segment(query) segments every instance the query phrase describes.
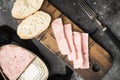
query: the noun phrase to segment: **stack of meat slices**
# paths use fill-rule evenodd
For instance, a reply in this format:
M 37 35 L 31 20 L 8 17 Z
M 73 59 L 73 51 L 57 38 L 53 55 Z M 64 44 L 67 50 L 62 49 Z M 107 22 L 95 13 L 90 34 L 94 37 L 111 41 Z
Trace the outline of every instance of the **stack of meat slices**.
M 74 67 L 74 69 L 80 69 L 78 68 L 83 69 L 88 69 L 89 67 L 89 61 L 88 46 L 88 33 L 81 33 L 76 31 L 72 31 L 72 25 L 70 24 L 65 24 L 64 26 L 61 18 L 57 18 L 59 19 L 55 19 L 52 23 L 52 27 L 54 34 L 55 37 L 58 45 L 58 47 L 62 55 L 67 55 L 69 60 L 69 61 L 73 61 Z

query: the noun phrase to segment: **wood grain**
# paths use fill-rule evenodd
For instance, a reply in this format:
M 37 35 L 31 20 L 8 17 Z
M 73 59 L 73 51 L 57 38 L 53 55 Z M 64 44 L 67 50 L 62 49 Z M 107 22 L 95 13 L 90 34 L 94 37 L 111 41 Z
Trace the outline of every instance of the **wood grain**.
M 89 51 L 90 57 L 89 55 L 90 61 L 90 68 L 88 69 L 83 69 L 85 70 L 79 69 L 74 69 L 73 67 L 73 63 L 68 60 L 67 57 L 62 55 L 59 50 L 57 44 L 56 40 L 55 40 L 53 32 L 51 28 L 51 24 L 48 29 L 41 34 L 41 35 L 36 37 L 36 39 L 46 47 L 54 54 L 59 58 L 63 60 L 66 64 L 67 65 L 79 75 L 85 80 L 100 80 L 108 71 L 112 65 L 112 60 L 108 52 L 104 49 L 91 38 L 89 36 Z M 52 18 L 52 20 L 53 20 L 60 17 L 61 18 L 63 19 L 63 23 L 65 24 L 67 23 L 71 23 L 72 25 L 72 27 L 73 31 L 77 31 L 81 33 L 85 31 L 82 30 L 69 19 L 57 9 L 51 4 L 46 0 L 45 0 L 43 6 L 42 4 L 42 8 L 40 10 L 44 11 L 50 14 Z M 93 70 L 93 65 L 95 64 L 99 65 L 100 69 L 100 71 L 96 72 Z M 21 21 L 19 20 L 18 22 L 20 23 Z
M 68 61 L 67 57 L 62 55 L 59 50 L 57 44 L 56 40 L 55 40 L 53 32 L 51 28 L 51 24 L 48 29 L 41 35 L 36 39 L 38 40 L 45 46 L 54 54 L 59 58 L 65 61 L 65 62 L 70 68 L 78 73 L 78 75 L 80 75 L 83 79 L 88 80 L 100 80 L 107 72 L 112 65 L 112 61 L 110 56 L 108 52 L 105 50 L 98 44 L 92 39 L 89 36 L 89 51 L 90 57 L 89 55 L 90 59 L 90 69 L 83 70 L 81 69 L 73 69 L 73 63 L 69 61 Z M 63 23 L 65 24 L 67 23 L 71 23 L 72 25 L 73 31 L 75 31 L 84 32 L 70 20 L 63 14 L 51 4 L 46 0 L 45 1 L 41 9 L 39 10 L 42 10 L 48 13 L 52 16 L 52 20 L 53 20 L 60 17 L 63 19 Z M 96 64 L 100 66 L 100 71 L 97 72 L 93 71 L 93 65 Z

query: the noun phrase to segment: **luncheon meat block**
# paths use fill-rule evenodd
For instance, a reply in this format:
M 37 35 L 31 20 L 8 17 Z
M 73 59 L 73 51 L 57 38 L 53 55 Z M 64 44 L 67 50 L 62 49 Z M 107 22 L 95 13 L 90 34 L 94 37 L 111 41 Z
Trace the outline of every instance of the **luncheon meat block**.
M 89 67 L 89 60 L 88 47 L 88 33 L 81 33 L 82 41 L 82 49 L 83 57 L 84 61 L 82 67 L 80 68 L 84 69 L 88 69 Z
M 27 67 L 33 60 L 35 57 L 31 52 L 21 47 L 14 45 L 5 45 L 1 47 L 0 50 L 0 67 L 2 68 L 3 72 L 9 79 L 10 80 L 17 80 L 17 79 Z
M 66 39 L 63 26 L 62 19 L 60 18 L 56 19 L 52 22 L 52 27 L 54 35 L 58 45 L 59 51 L 60 49 L 61 54 L 66 55 L 70 53 L 69 45 Z
M 74 30 L 73 35 L 74 42 L 76 49 L 77 55 L 77 59 L 73 61 L 74 67 L 74 69 L 78 69 L 82 67 L 83 63 L 83 59 L 82 50 L 81 37 L 80 33 L 79 32 L 75 32 Z
M 72 28 L 71 24 L 67 24 L 65 25 L 64 26 L 64 27 L 66 38 L 68 42 L 70 50 L 70 55 L 69 53 L 68 58 L 70 61 L 74 60 L 72 61 L 76 60 L 76 55 L 77 57 L 76 53 L 75 46 L 73 42 L 73 37 Z

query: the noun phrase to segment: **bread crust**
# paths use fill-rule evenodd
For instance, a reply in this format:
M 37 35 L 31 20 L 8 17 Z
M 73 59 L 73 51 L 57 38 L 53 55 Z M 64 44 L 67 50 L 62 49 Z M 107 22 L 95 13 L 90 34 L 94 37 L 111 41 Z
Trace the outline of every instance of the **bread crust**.
M 41 11 L 36 12 L 35 14 L 31 15 L 26 18 L 18 25 L 17 32 L 18 36 L 22 39 L 31 39 L 39 35 L 48 28 L 49 25 L 51 21 L 51 17 L 48 13 Z
M 44 0 L 16 0 L 16 2 L 14 4 L 11 12 L 13 17 L 19 19 L 23 19 L 30 15 L 34 13 L 40 9 L 42 5 Z

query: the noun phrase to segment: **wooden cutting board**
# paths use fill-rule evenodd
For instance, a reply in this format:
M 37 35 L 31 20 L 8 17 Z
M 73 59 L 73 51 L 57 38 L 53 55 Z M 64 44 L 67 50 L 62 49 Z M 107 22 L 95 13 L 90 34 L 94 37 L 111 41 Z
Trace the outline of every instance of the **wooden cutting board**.
M 41 34 L 41 35 L 36 37 L 36 39 L 46 47 L 54 54 L 59 58 L 63 60 L 64 60 L 65 63 L 73 70 L 85 80 L 100 80 L 108 71 L 112 65 L 112 60 L 108 52 L 105 50 L 98 44 L 92 39 L 89 36 L 89 51 L 90 57 L 89 55 L 90 61 L 90 68 L 85 70 L 84 68 L 84 70 L 80 69 L 74 69 L 73 66 L 72 62 L 68 61 L 67 57 L 62 55 L 61 54 L 59 50 L 55 39 L 54 36 L 53 32 L 51 28 L 51 24 L 48 29 Z M 44 11 L 50 14 L 52 18 L 52 20 L 53 20 L 60 17 L 61 18 L 63 19 L 63 23 L 65 24 L 67 23 L 71 23 L 72 25 L 73 31 L 84 32 L 69 19 L 57 9 L 51 4 L 46 0 L 45 0 L 43 6 L 42 4 L 42 8 L 40 10 Z M 100 67 L 100 70 L 99 71 L 95 69 L 95 67 L 99 69 Z M 96 65 L 97 63 L 97 67 Z

